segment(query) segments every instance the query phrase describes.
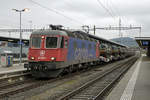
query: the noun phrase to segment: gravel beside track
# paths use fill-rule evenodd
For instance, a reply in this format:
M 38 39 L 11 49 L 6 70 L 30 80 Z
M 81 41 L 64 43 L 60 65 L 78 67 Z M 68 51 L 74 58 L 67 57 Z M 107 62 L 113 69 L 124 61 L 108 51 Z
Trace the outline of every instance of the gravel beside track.
M 36 86 L 32 85 L 35 87 L 27 91 L 18 93 L 17 94 L 9 95 L 10 96 L 5 98 L 5 99 L 10 100 L 43 100 L 55 100 L 59 99 L 59 98 L 64 96 L 74 90 L 78 88 L 83 85 L 89 81 L 94 79 L 99 76 L 100 76 L 106 72 L 108 70 L 112 68 L 120 65 L 127 62 L 132 59 L 131 57 L 124 60 L 118 61 L 110 64 L 104 65 L 106 66 L 100 65 L 97 66 L 97 67 L 87 71 L 82 71 L 70 74 L 70 75 L 63 76 L 62 78 L 59 78 L 47 80 L 47 82 L 46 84 L 45 82 L 46 80 L 37 80 L 41 82 L 36 82 Z
M 127 63 L 123 65 L 118 66 L 107 71 L 102 75 L 97 77 L 94 79 L 86 83 L 80 87 L 71 92 L 64 96 L 59 99 L 60 100 L 102 100 L 102 96 L 103 97 L 105 93 L 107 93 L 109 89 L 111 89 L 110 85 L 111 86 L 113 86 L 113 85 L 122 74 L 124 74 L 125 71 L 132 66 L 132 64 L 136 61 L 136 57 L 135 59 L 132 59 Z

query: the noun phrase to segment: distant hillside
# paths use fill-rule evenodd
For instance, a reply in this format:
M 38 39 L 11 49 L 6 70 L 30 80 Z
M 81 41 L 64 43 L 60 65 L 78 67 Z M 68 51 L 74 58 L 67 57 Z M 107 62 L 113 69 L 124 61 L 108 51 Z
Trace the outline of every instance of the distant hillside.
M 123 44 L 124 45 L 126 45 L 130 47 L 138 47 L 138 45 L 134 39 L 134 38 L 127 37 L 123 37 L 121 38 L 115 38 L 111 39 L 112 41 Z

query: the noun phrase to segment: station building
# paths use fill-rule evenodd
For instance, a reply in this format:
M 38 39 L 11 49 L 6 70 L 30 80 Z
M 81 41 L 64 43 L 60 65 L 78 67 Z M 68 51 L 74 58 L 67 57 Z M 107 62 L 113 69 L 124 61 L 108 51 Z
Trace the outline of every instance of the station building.
M 20 39 L 19 38 L 15 38 L 7 37 L 0 36 L 0 55 L 6 52 L 11 52 L 11 54 L 12 54 L 14 58 L 19 58 L 20 50 Z M 29 39 L 22 39 L 22 48 L 23 46 L 22 53 L 22 57 L 27 57 L 27 55 L 29 44 Z
M 140 47 L 140 48 L 145 49 L 146 49 L 146 50 L 147 54 L 146 52 L 147 56 L 149 56 L 150 58 L 150 37 L 135 37 L 136 42 L 137 42 Z

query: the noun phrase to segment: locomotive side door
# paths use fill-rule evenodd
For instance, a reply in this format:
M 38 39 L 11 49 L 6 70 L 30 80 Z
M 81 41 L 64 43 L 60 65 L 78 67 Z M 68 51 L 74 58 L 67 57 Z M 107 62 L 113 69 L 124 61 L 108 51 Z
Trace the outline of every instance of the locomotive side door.
M 61 57 L 63 61 L 66 61 L 68 49 L 68 38 L 66 37 L 62 37 L 61 46 Z

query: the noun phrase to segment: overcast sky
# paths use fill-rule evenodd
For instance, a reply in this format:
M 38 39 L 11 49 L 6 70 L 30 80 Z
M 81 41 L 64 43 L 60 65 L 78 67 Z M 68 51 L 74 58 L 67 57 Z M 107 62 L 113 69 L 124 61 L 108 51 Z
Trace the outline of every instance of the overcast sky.
M 23 12 L 22 15 L 22 27 L 25 28 L 42 28 L 48 25 L 49 24 L 60 24 L 66 27 L 75 28 L 81 28 L 82 25 L 90 25 L 92 28 L 94 24 L 97 27 L 111 26 L 110 25 L 114 26 L 118 26 L 119 20 L 119 16 L 122 20 L 122 26 L 127 26 L 131 25 L 136 26 L 142 26 L 142 36 L 150 36 L 149 32 L 150 20 L 149 22 L 150 13 L 149 8 L 150 10 L 150 0 L 0 0 L 0 28 L 19 28 L 19 13 L 16 12 L 12 10 L 14 8 L 19 9 L 28 8 L 31 10 L 28 12 Z M 103 37 L 108 39 L 118 37 L 118 31 L 101 31 L 96 31 L 96 35 Z M 133 30 L 129 31 L 122 31 L 123 35 L 133 37 L 138 36 L 138 30 Z

